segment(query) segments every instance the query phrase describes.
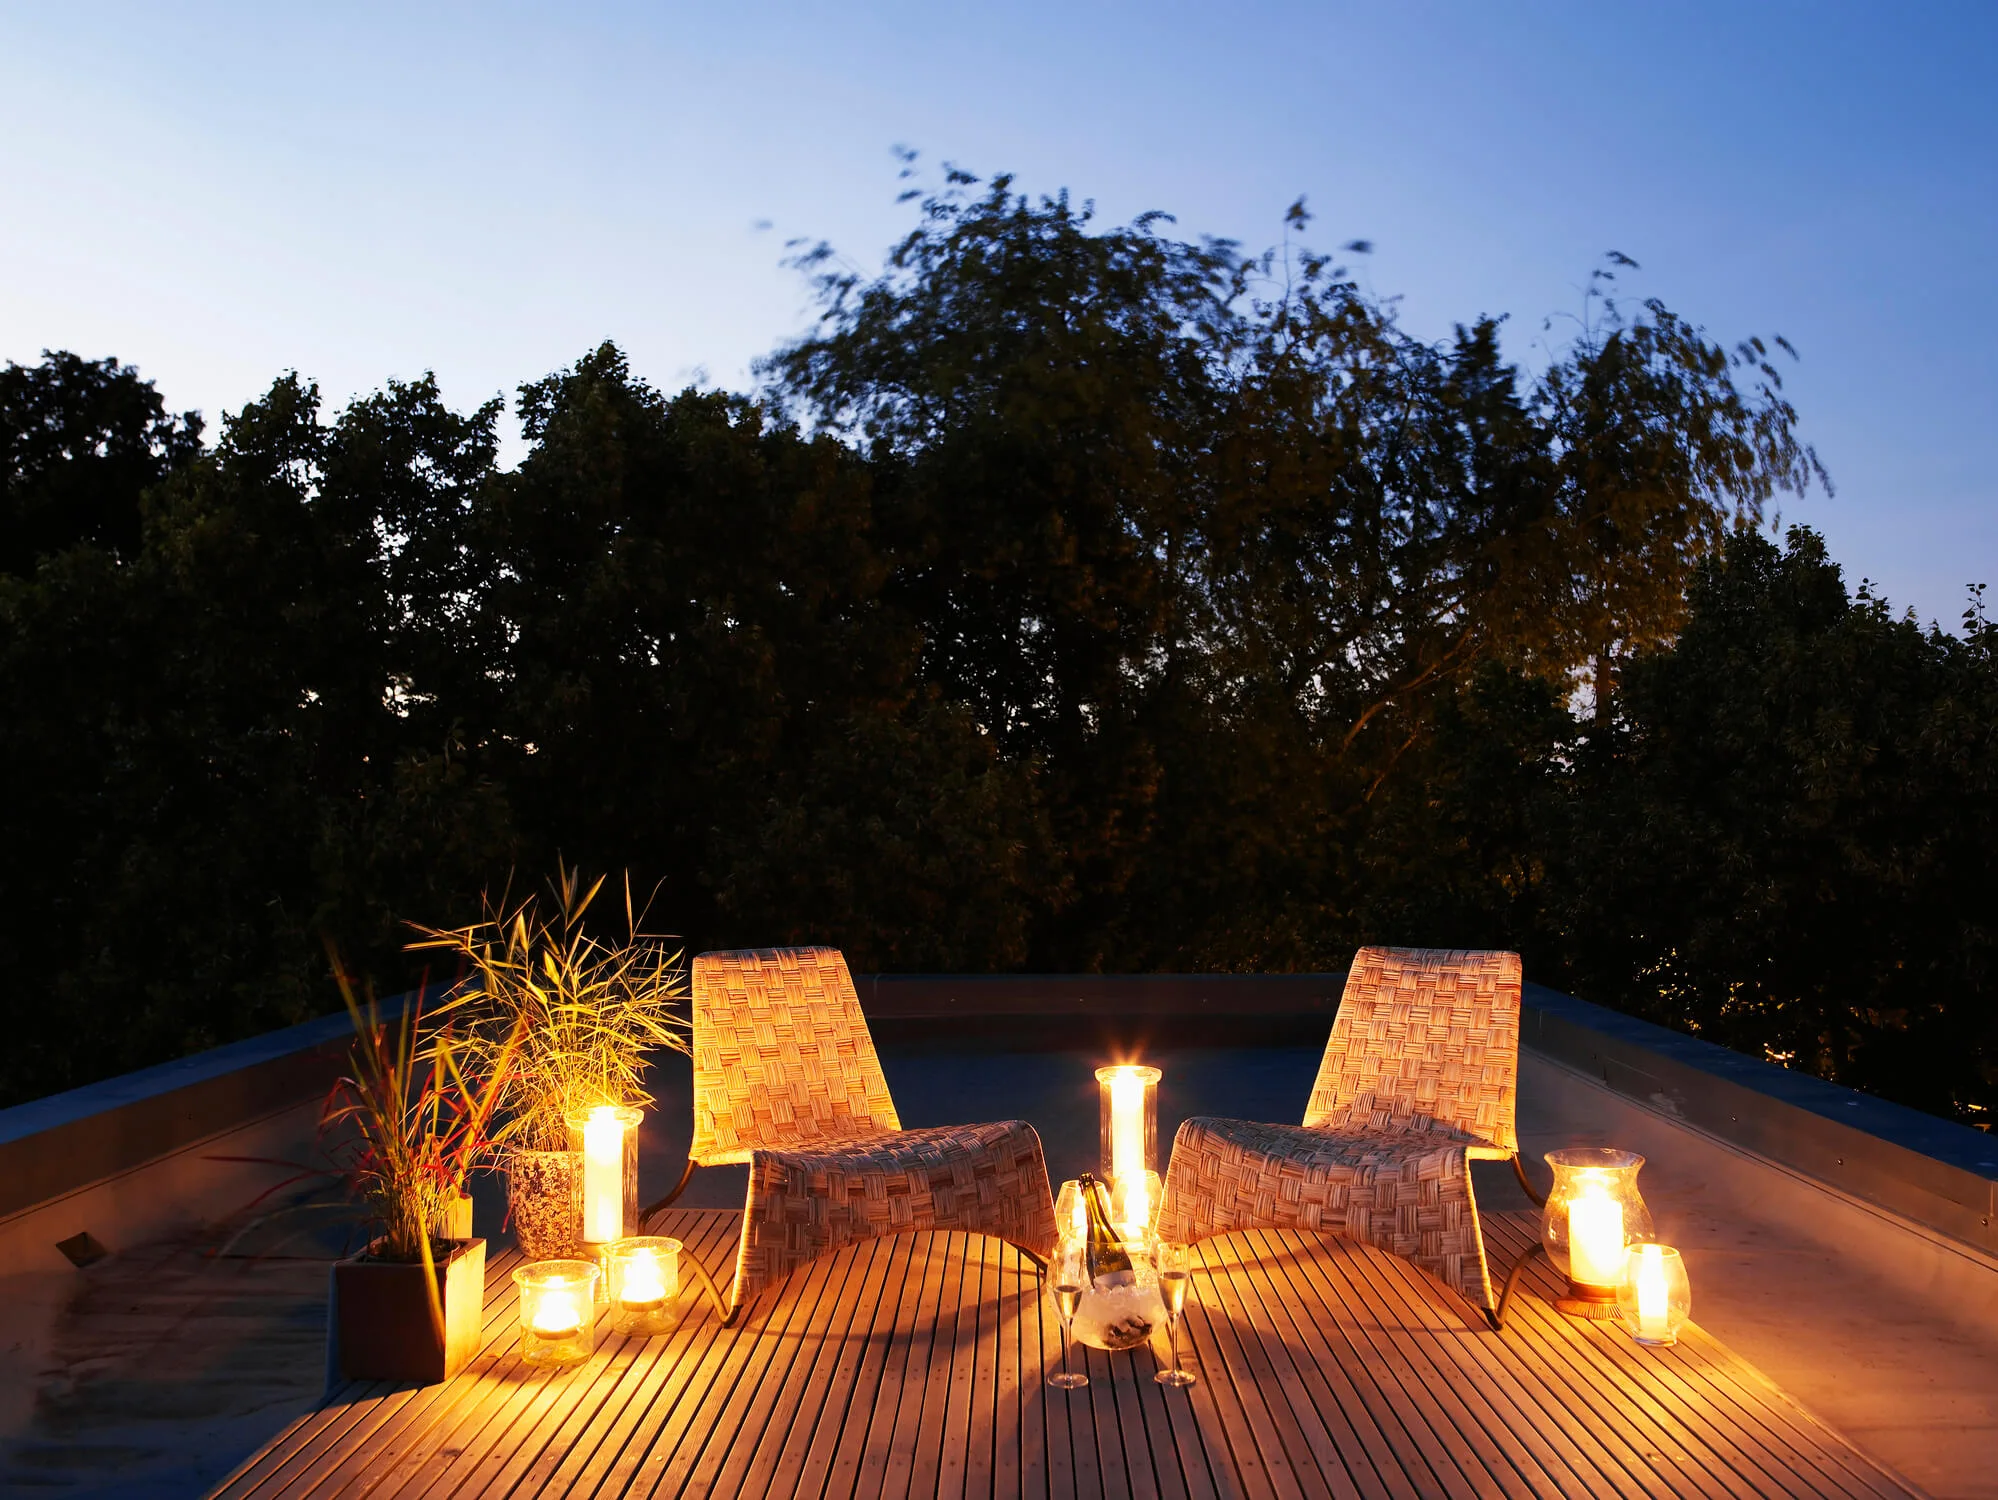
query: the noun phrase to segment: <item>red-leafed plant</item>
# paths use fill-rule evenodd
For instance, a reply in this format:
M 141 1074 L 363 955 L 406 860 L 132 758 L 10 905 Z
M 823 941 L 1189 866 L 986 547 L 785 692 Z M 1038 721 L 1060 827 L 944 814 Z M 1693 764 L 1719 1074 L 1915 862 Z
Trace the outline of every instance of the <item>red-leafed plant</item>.
M 349 1074 L 337 1080 L 321 1115 L 321 1146 L 353 1199 L 381 1229 L 369 1252 L 377 1260 L 423 1264 L 427 1273 L 433 1317 L 441 1330 L 444 1314 L 436 1292 L 436 1226 L 462 1193 L 468 1176 L 492 1151 L 490 1128 L 496 1104 L 505 1091 L 518 1048 L 517 1033 L 485 1056 L 477 1073 L 467 1072 L 449 1028 L 425 1034 L 421 990 L 411 997 L 396 1020 L 384 1023 L 372 993 L 361 1002 L 336 952 L 332 966 L 356 1032 Z

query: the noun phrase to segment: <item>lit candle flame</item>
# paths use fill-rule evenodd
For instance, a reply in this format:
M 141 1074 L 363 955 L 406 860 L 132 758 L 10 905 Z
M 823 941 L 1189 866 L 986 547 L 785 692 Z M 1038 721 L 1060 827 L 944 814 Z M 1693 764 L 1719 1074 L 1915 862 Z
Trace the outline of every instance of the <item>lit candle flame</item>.
M 669 1293 L 659 1259 L 651 1249 L 638 1249 L 624 1258 L 621 1300 L 627 1304 L 655 1304 L 663 1301 Z
M 1647 1244 L 1640 1247 L 1635 1283 L 1638 1312 L 1638 1334 L 1647 1338 L 1664 1338 L 1668 1336 L 1669 1306 L 1669 1291 L 1662 1248 L 1655 1244 Z
M 582 1327 L 582 1315 L 574 1292 L 565 1284 L 557 1284 L 546 1289 L 537 1302 L 532 1327 L 535 1333 L 548 1337 L 564 1337 L 575 1334 Z
M 1151 1215 L 1148 1175 L 1142 1170 L 1138 1170 L 1130 1176 L 1125 1200 L 1127 1230 L 1132 1238 L 1138 1238 L 1149 1225 Z
M 1625 1245 L 1623 1205 L 1609 1195 L 1601 1181 L 1586 1181 L 1581 1192 L 1569 1205 L 1570 1276 L 1573 1281 L 1587 1286 L 1614 1287 L 1621 1278 Z
M 607 1243 L 623 1236 L 623 1163 L 624 1129 L 616 1106 L 599 1106 L 592 1109 L 584 1127 L 584 1240 L 595 1243 Z
M 1112 1176 L 1120 1180 L 1144 1171 L 1144 1107 L 1146 1084 L 1140 1071 L 1133 1066 L 1117 1069 L 1111 1080 L 1112 1150 Z

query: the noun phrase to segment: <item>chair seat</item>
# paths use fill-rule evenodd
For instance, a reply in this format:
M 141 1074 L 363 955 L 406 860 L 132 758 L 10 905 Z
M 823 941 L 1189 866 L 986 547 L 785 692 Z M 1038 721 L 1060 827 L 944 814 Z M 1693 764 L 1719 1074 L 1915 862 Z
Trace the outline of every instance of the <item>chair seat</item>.
M 999 1237 L 1045 1260 L 1057 1241 L 1052 1199 L 1042 1147 L 1035 1130 L 1023 1120 L 883 1132 L 866 1138 L 799 1149 L 754 1149 L 732 1303 L 738 1307 L 816 1257 L 875 1235 L 933 1229 L 961 1230 Z
M 1492 1154 L 1496 1148 L 1462 1131 L 1435 1123 L 1369 1133 L 1195 1116 L 1183 1122 L 1174 1143 L 1159 1222 L 1160 1237 L 1193 1241 L 1239 1229 L 1273 1227 L 1342 1235 L 1406 1257 L 1483 1308 L 1494 1305 L 1467 1164 L 1470 1157 Z

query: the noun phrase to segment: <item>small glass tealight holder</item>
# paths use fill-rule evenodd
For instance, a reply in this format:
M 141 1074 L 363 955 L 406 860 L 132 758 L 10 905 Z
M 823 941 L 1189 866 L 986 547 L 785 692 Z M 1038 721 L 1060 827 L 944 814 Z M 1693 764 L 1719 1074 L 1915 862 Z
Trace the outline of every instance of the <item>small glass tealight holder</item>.
M 1626 1256 L 1623 1276 L 1617 1288 L 1617 1314 L 1627 1330 L 1638 1343 L 1656 1346 L 1673 1345 L 1690 1314 L 1690 1285 L 1679 1250 L 1653 1242 L 1629 1246 Z
M 524 1362 L 544 1366 L 565 1366 L 587 1361 L 594 1349 L 596 1288 L 600 1273 L 598 1265 L 586 1260 L 558 1259 L 535 1262 L 515 1269 L 512 1274 L 520 1293 L 521 1356 Z
M 656 1236 L 636 1236 L 615 1241 L 603 1250 L 612 1331 L 622 1335 L 647 1337 L 671 1332 L 678 1322 L 679 1258 L 683 1244 L 676 1239 Z

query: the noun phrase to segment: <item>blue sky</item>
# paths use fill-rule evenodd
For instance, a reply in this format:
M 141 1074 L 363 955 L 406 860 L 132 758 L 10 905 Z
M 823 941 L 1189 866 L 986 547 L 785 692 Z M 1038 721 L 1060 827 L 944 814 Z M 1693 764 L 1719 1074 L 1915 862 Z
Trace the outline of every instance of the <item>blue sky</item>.
M 891 146 L 1093 199 L 1111 220 L 1165 208 L 1185 231 L 1270 243 L 1291 200 L 1307 195 L 1321 244 L 1373 240 L 1364 275 L 1427 338 L 1481 312 L 1511 313 L 1511 352 L 1533 365 L 1546 316 L 1575 313 L 1589 272 L 1612 247 L 1642 263 L 1625 290 L 1659 297 L 1722 339 L 1781 332 L 1801 351 L 1789 389 L 1838 489 L 1784 509 L 1825 532 L 1851 581 L 1871 577 L 1895 604 L 1953 625 L 1969 583 L 1998 580 L 1998 108 L 1998 5 L 1276 4 L 759 5 L 369 6 L 24 4 L 0 0 L 0 358 L 30 361 L 46 346 L 134 361 L 180 407 L 232 410 L 290 367 L 318 380 L 331 402 L 434 368 L 450 400 L 469 407 L 615 338 L 654 383 L 747 386 L 749 361 L 805 324 L 802 282 L 780 264 L 788 237 L 826 238 L 864 267 L 907 227 Z

